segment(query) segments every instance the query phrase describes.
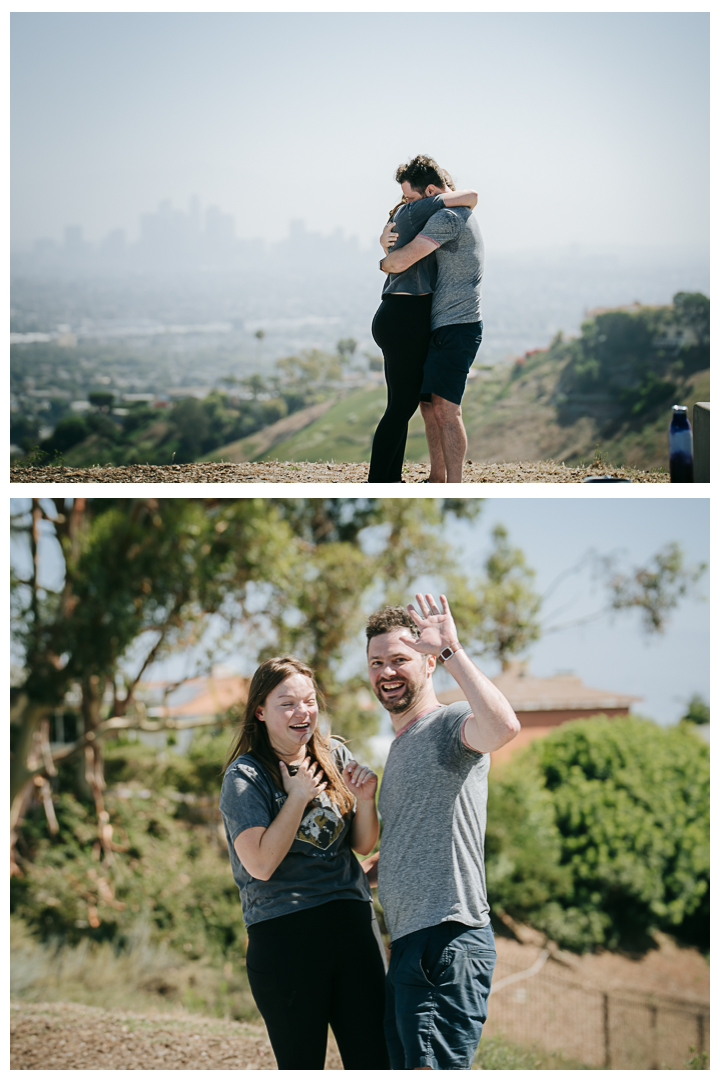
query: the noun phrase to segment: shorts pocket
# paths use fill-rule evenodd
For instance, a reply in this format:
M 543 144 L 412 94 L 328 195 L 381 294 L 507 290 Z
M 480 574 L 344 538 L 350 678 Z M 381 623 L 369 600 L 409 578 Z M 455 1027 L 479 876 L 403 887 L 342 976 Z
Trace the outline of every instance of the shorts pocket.
M 425 949 L 419 959 L 419 966 L 422 974 L 426 982 L 433 987 L 437 985 L 452 960 L 452 949 L 448 946 L 441 952 L 439 957 L 433 959 L 432 939 L 427 944 Z

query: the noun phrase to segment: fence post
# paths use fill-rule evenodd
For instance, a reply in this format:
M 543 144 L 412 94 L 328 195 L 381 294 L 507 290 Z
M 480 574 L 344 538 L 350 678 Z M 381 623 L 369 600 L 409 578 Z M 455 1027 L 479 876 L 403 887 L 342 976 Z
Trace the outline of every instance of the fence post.
M 609 995 L 603 992 L 603 1018 L 604 1038 L 605 1056 L 604 1067 L 610 1070 L 611 1066 L 610 1026 L 609 1007 Z
M 656 1006 L 652 1005 L 648 1005 L 651 1017 L 650 1024 L 652 1032 L 652 1048 L 650 1069 L 659 1070 L 659 1065 L 657 1059 L 657 1019 L 658 1011 Z
M 704 1014 L 698 1012 L 697 1017 L 698 1043 L 698 1053 L 701 1054 L 704 1052 Z

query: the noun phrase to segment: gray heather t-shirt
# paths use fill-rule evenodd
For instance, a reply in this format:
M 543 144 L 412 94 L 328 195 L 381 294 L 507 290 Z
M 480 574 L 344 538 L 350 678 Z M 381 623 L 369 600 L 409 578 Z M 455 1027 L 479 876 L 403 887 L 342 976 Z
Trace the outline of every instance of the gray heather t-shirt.
M 469 208 L 457 207 L 451 209 L 445 208 L 434 214 L 420 231 L 419 235 L 432 239 L 441 245 L 436 252 L 438 272 L 432 304 L 431 324 L 433 329 L 447 325 L 478 322 L 481 318 L 481 285 L 484 267 L 484 243 L 475 217 Z
M 378 804 L 383 824 L 379 864 L 379 897 L 392 940 L 445 921 L 457 921 L 472 927 L 485 927 L 490 921 L 484 869 L 484 843 L 490 755 L 478 752 L 463 744 L 461 729 L 471 710 L 467 701 L 438 707 L 420 719 L 393 741 L 384 771 Z
M 350 835 L 353 813 L 344 818 L 324 791 L 308 807 L 289 851 L 268 881 L 255 879 L 243 866 L 234 848 L 234 839 L 247 828 L 271 825 L 288 795 L 278 788 L 267 771 L 250 753 L 239 757 L 228 767 L 223 781 L 220 803 L 234 880 L 238 886 L 246 926 L 337 899 L 372 900 L 367 878 L 350 846 Z M 341 771 L 353 755 L 339 743 L 333 747 L 338 767 Z
M 420 199 L 401 205 L 392 216 L 398 238 L 391 251 L 395 251 L 412 241 L 433 215 L 445 205 L 442 196 L 438 195 Z M 403 272 L 387 275 L 382 295 L 399 292 L 419 295 L 434 292 L 437 275 L 436 254 L 432 252 Z

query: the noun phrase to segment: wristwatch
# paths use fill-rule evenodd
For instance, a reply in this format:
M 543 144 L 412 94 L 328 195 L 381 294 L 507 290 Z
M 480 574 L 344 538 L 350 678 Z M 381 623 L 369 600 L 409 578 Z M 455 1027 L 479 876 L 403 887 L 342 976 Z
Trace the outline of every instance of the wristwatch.
M 385 256 L 382 256 L 384 257 L 380 259 L 379 264 L 379 269 L 384 272 L 385 272 L 382 264 Z
M 453 655 L 464 648 L 459 642 L 454 642 L 441 651 L 438 656 L 438 660 L 443 664 L 453 656 Z

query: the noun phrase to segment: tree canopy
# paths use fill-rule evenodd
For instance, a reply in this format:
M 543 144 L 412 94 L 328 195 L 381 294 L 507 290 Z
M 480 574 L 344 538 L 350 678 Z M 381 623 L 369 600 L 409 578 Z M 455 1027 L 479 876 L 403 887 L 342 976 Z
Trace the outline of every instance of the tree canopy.
M 561 420 L 574 401 L 578 406 L 584 394 L 603 395 L 617 408 L 619 417 L 631 418 L 668 405 L 684 377 L 709 367 L 709 299 L 702 294 L 681 292 L 674 296 L 672 305 L 636 307 L 632 310 L 618 309 L 599 312 L 583 323 L 580 337 L 565 341 L 556 337 L 549 350 L 564 365 L 558 385 L 558 407 Z
M 608 947 L 644 947 L 653 928 L 673 932 L 700 945 L 706 944 L 709 921 L 709 748 L 685 725 L 665 729 L 641 718 L 598 718 L 567 723 L 515 756 L 491 783 L 487 852 L 487 870 L 491 902 L 538 927 L 563 946 L 581 951 L 600 945 Z
M 135 691 L 147 667 L 171 650 L 201 643 L 213 616 L 230 635 L 241 628 L 248 652 L 258 658 L 294 650 L 313 666 L 336 723 L 357 748 L 377 729 L 376 709 L 358 703 L 359 680 L 338 680 L 337 670 L 349 641 L 359 630 L 369 605 L 406 597 L 410 583 L 424 568 L 429 557 L 438 574 L 455 567 L 441 527 L 448 515 L 477 514 L 478 500 L 363 500 L 165 499 L 85 499 L 32 500 L 31 511 L 14 519 L 15 536 L 26 543 L 28 571 L 17 572 L 13 584 L 15 645 L 22 655 L 22 676 L 13 694 L 13 746 L 11 790 L 14 823 L 20 821 L 36 778 L 42 785 L 48 811 L 51 805 L 47 777 L 53 775 L 53 761 L 80 752 L 86 757 L 80 785 L 89 784 L 99 814 L 104 814 L 102 740 L 122 726 L 148 726 L 136 706 Z M 50 754 L 47 719 L 75 687 L 83 729 L 76 743 Z M 43 546 L 56 536 L 64 572 L 53 588 L 43 579 Z M 366 542 L 372 531 L 372 551 Z

